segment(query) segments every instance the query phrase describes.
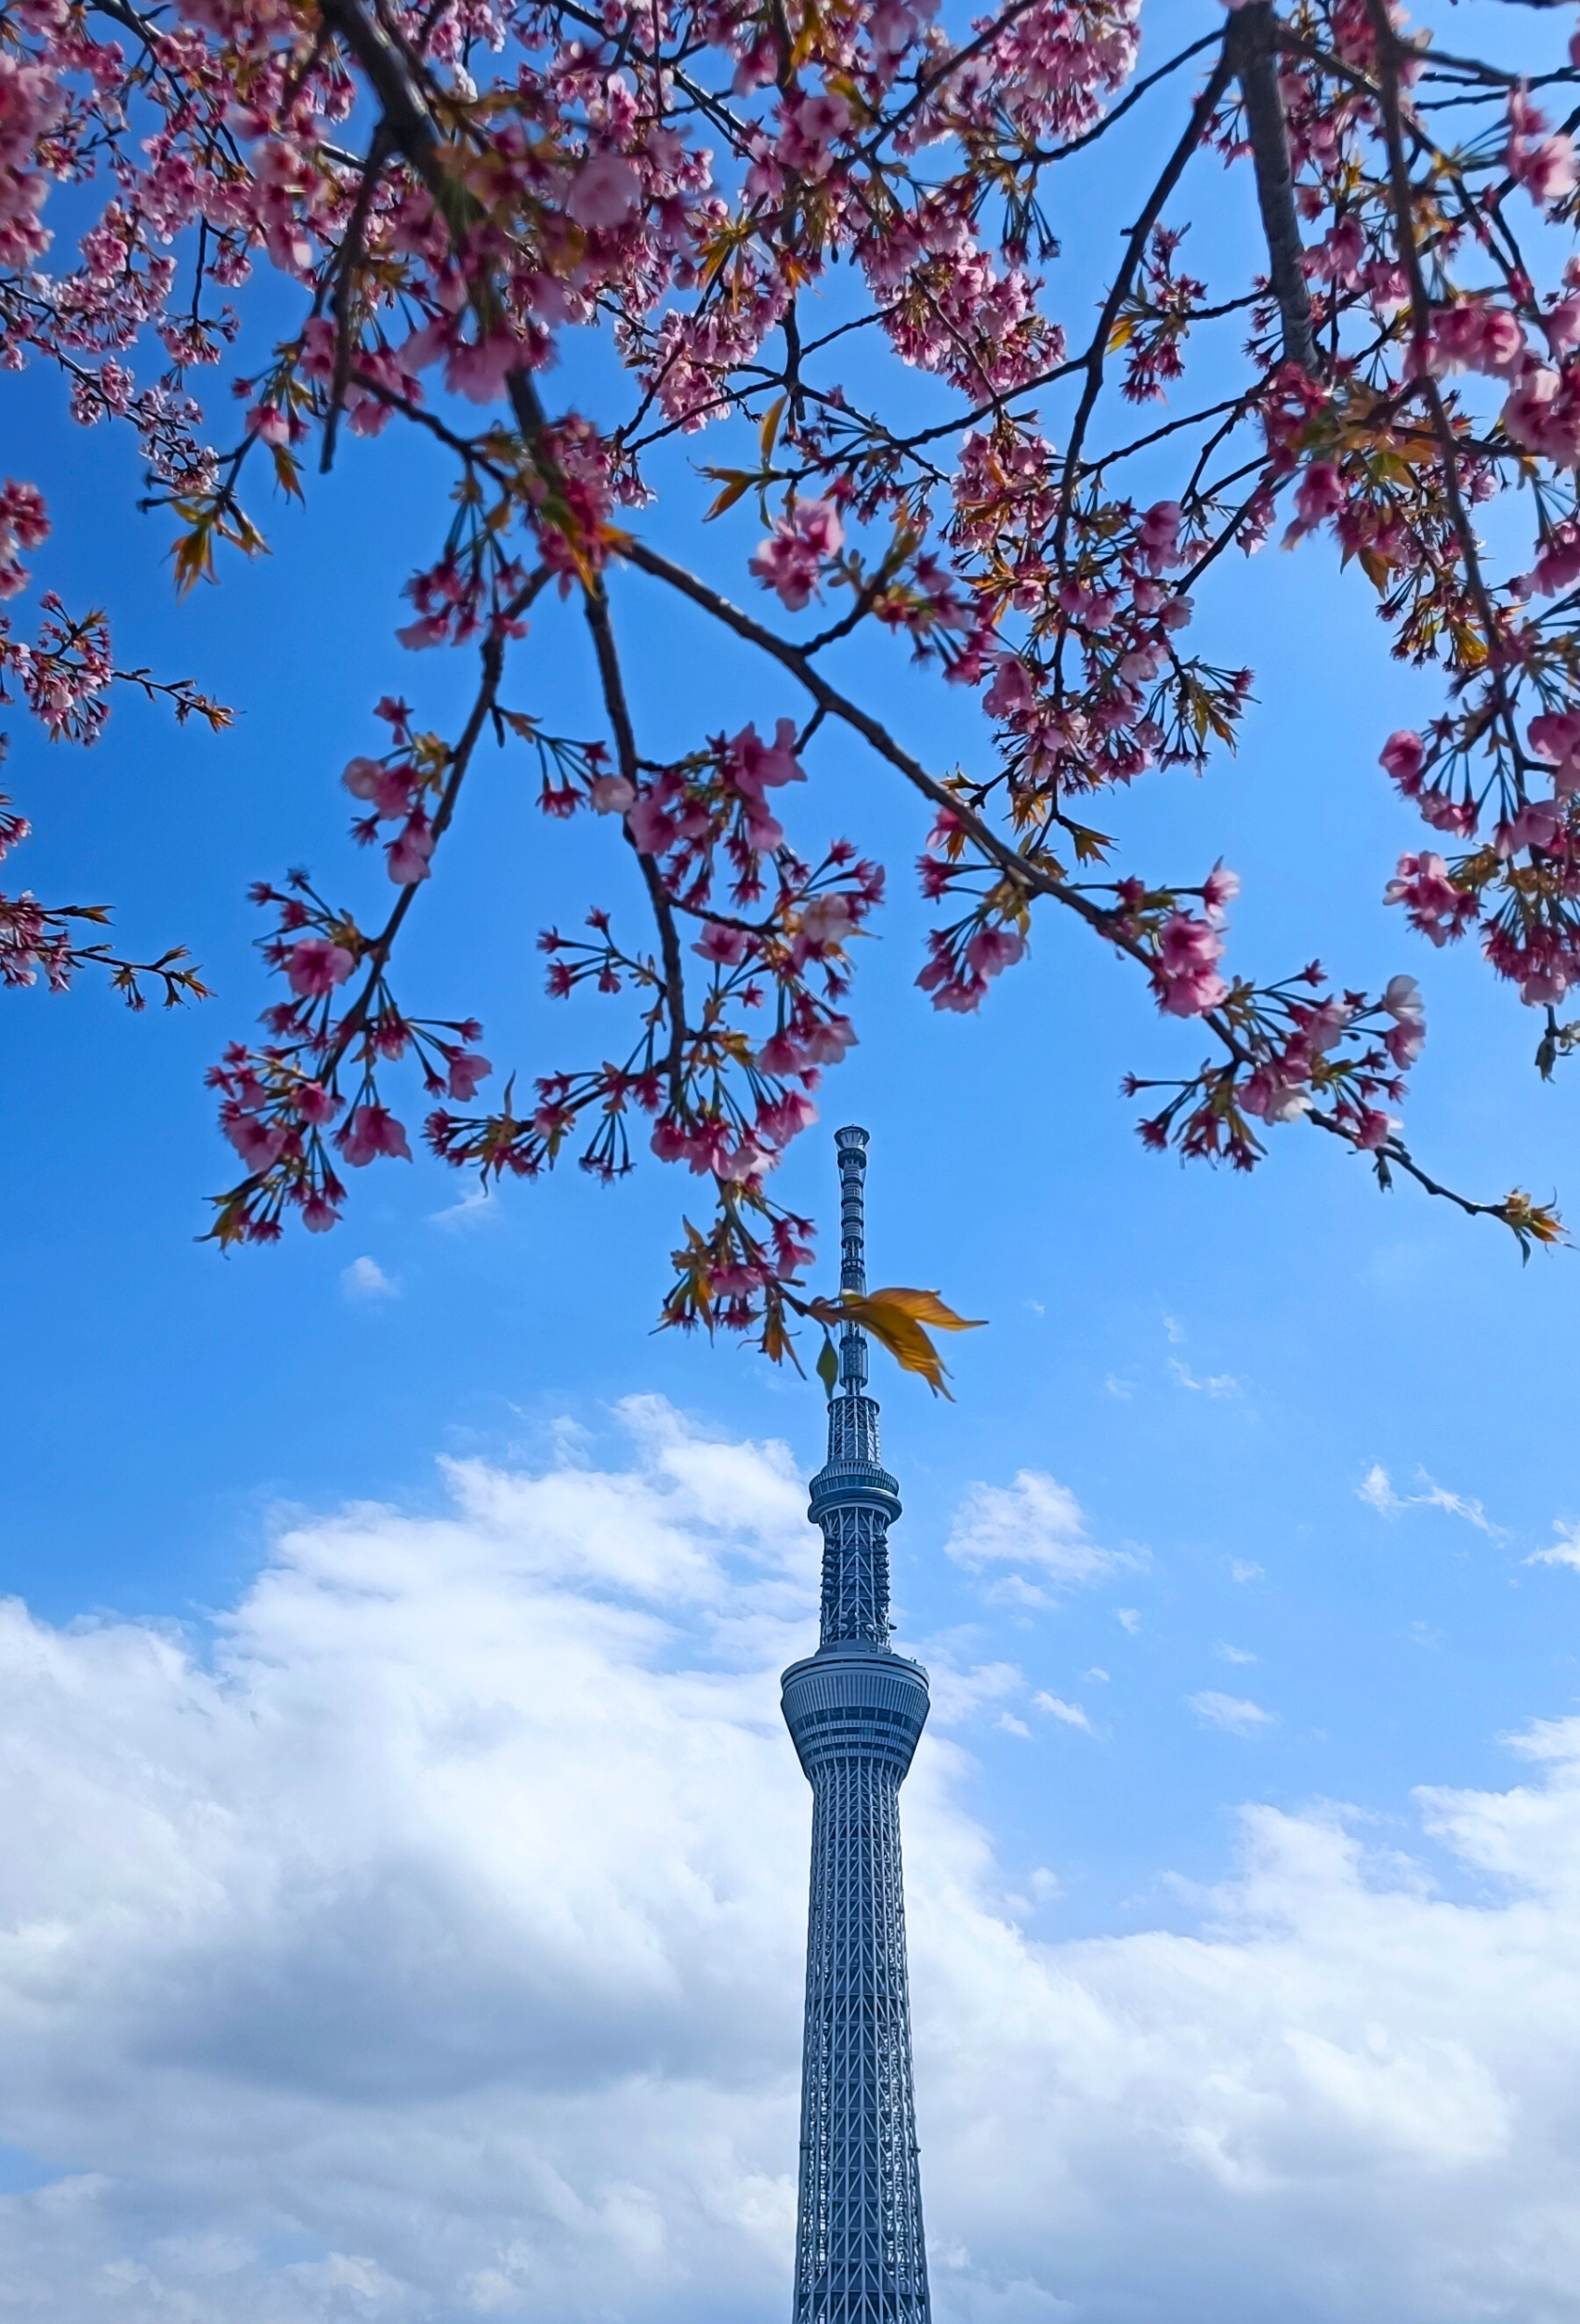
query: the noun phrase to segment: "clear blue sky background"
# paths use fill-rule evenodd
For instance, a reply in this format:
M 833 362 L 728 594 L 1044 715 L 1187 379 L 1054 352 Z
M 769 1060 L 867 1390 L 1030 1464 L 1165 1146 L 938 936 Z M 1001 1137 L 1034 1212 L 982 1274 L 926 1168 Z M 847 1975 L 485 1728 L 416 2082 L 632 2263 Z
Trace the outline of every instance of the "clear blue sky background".
M 1579 1512 L 1574 1256 L 1520 1261 L 1507 1236 L 1406 1189 L 1382 1198 L 1363 1166 L 1296 1127 L 1249 1182 L 1143 1155 L 1117 1076 L 1191 1065 L 1200 1046 L 1078 932 L 1047 920 L 976 1022 L 937 1018 L 913 986 L 926 919 L 907 876 L 926 819 L 851 740 L 825 734 L 795 826 L 809 841 L 846 829 L 891 865 L 891 903 L 861 962 L 858 1049 L 784 1173 L 784 1192 L 828 1224 L 835 1215 L 828 1132 L 846 1118 L 868 1124 L 874 1275 L 931 1285 L 990 1327 L 954 1348 L 955 1404 L 880 1372 L 889 1451 L 907 1504 L 895 1549 L 903 1634 L 1018 1661 L 1038 1686 L 1087 1703 L 1099 1737 L 1057 1726 L 975 1736 L 974 1799 L 1007 1862 L 1055 1866 L 1065 1887 L 1042 1908 L 1050 1936 L 1180 1921 L 1173 1875 L 1220 1875 L 1237 1803 L 1340 1798 L 1400 1816 L 1413 1784 L 1502 1781 L 1501 1734 L 1575 1704 L 1576 1573 L 1523 1562 Z M 120 662 L 189 674 L 239 711 L 220 740 L 125 699 L 91 755 L 51 752 L 18 721 L 11 783 L 38 833 L 16 866 L 48 899 L 112 900 L 129 946 L 190 944 L 217 992 L 200 1010 L 132 1021 L 98 987 L 0 1000 L 7 1465 L 0 1580 L 54 1622 L 112 1610 L 202 1626 L 247 1585 L 280 1507 L 323 1510 L 362 1496 L 429 1506 L 441 1452 L 535 1459 L 562 1414 L 598 1433 L 619 1396 L 653 1391 L 726 1433 L 783 1436 L 808 1469 L 820 1458 L 821 1394 L 738 1350 L 650 1334 L 685 1182 L 652 1164 L 612 1192 L 567 1172 L 457 1220 L 465 1184 L 427 1161 L 370 1170 L 336 1235 L 226 1260 L 195 1240 L 230 1165 L 201 1076 L 264 997 L 245 883 L 305 862 L 327 891 L 371 907 L 383 874 L 347 845 L 339 766 L 373 740 L 372 701 L 395 688 L 441 727 L 466 695 L 468 658 L 403 655 L 392 640 L 400 583 L 430 552 L 441 466 L 420 443 L 350 444 L 307 511 L 264 509 L 275 553 L 178 607 L 168 586 L 165 520 L 136 515 L 137 463 L 124 438 L 69 429 L 50 380 L 0 381 L 10 466 L 46 488 L 56 528 L 36 570 L 73 605 L 109 601 Z M 1540 1086 L 1529 1063 L 1539 1027 L 1468 949 L 1434 956 L 1379 902 L 1395 854 L 1422 839 L 1376 767 L 1380 740 L 1432 700 L 1431 684 L 1391 665 L 1364 587 L 1321 544 L 1224 568 L 1202 596 L 1196 638 L 1257 676 L 1243 752 L 1197 781 L 1156 775 L 1105 814 L 1153 876 L 1197 877 L 1221 852 L 1245 883 L 1232 915 L 1231 965 L 1284 971 L 1318 952 L 1347 983 L 1419 975 L 1431 1027 L 1406 1127 L 1428 1167 L 1477 1195 L 1521 1184 L 1580 1215 L 1580 1081 Z M 609 833 L 545 823 L 526 757 L 484 754 L 402 954 L 402 988 L 415 1010 L 482 1015 L 489 1055 L 529 1074 L 604 1048 L 600 1004 L 553 1007 L 542 996 L 535 931 L 593 901 L 636 905 Z M 1075 1493 L 1095 1540 L 1148 1555 L 1126 1585 L 1032 1612 L 997 1603 L 941 1549 L 965 1492 L 1046 1470 Z M 799 709 L 794 689 L 624 574 L 613 589 L 646 748 Z M 844 668 L 933 765 L 981 745 L 971 711 L 875 640 L 847 650 Z M 542 609 L 510 695 L 573 733 L 594 732 L 586 640 L 569 610 Z M 1404 1497 L 1439 1486 L 1485 1505 L 1488 1528 L 1424 1504 L 1386 1518 L 1357 1489 L 1376 1462 Z M 1204 1726 L 1185 1700 L 1206 1687 L 1251 1697 L 1273 1716 L 1252 1738 Z M 710 548 L 740 595 L 755 520 L 740 510 Z M 385 1299 L 349 1298 L 342 1271 L 364 1255 L 399 1288 Z

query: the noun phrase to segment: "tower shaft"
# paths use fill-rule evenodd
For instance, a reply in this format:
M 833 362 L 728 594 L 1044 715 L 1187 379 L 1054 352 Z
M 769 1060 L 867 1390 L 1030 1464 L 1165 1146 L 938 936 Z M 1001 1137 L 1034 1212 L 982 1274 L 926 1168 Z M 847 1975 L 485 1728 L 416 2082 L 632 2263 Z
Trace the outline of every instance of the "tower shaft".
M 810 1514 L 824 1536 L 820 1648 L 783 1673 L 783 1711 L 814 1793 L 794 2324 L 930 2324 L 915 2109 L 898 1794 L 928 1711 L 927 1673 L 890 1648 L 888 1526 L 901 1513 L 896 1482 L 880 1465 L 876 1405 L 865 1395 L 865 1337 L 848 1325 L 839 1343 L 842 1394 L 830 1401 L 828 1462 L 812 1481 Z M 842 1186 L 842 1287 L 865 1290 L 862 1191 L 867 1135 L 849 1129 L 837 1134 Z

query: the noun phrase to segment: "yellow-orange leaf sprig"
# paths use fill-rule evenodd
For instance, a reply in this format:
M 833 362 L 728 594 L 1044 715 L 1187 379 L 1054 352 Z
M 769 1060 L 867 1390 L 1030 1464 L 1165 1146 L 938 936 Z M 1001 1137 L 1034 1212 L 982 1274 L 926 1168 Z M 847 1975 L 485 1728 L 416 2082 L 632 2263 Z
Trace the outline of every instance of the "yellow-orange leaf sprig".
M 902 1370 L 920 1375 L 933 1392 L 952 1400 L 942 1359 L 928 1327 L 955 1333 L 981 1327 L 985 1319 L 966 1319 L 954 1311 L 936 1291 L 902 1287 L 888 1287 L 864 1294 L 845 1292 L 838 1301 L 816 1300 L 809 1303 L 807 1314 L 829 1329 L 852 1325 L 867 1332 L 890 1353 Z

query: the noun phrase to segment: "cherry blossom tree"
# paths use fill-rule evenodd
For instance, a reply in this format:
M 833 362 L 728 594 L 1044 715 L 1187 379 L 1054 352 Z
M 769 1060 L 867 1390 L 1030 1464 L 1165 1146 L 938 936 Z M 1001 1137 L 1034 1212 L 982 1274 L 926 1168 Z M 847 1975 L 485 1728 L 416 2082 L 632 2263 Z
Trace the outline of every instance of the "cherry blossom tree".
M 1543 1073 L 1580 1043 L 1561 1007 L 1580 974 L 1580 271 L 1574 243 L 1580 42 L 1573 9 L 1534 0 L 1475 11 L 1500 56 L 1461 53 L 1452 6 L 1420 25 L 1387 0 L 1258 0 L 1200 11 L 1189 41 L 1165 0 L 1018 0 L 956 21 L 931 0 L 7 0 L 0 7 L 0 350 L 62 374 L 77 420 L 134 429 L 183 588 L 260 548 L 259 500 L 406 429 L 436 442 L 453 470 L 362 752 L 344 769 L 355 841 L 378 854 L 360 914 L 302 872 L 256 889 L 276 997 L 212 1076 L 242 1177 L 216 1204 L 222 1247 L 334 1225 L 354 1173 L 425 1142 L 451 1165 L 533 1178 L 565 1155 L 612 1179 L 642 1146 L 704 1182 L 713 1208 L 678 1250 L 665 1320 L 750 1332 L 777 1358 L 797 1316 L 837 1314 L 806 1287 L 811 1229 L 775 1199 L 773 1169 L 851 1041 L 851 943 L 882 901 L 885 872 L 850 838 L 812 841 L 797 790 L 830 732 L 846 729 L 920 806 L 920 887 L 938 912 L 916 982 L 935 1008 L 971 1012 L 1051 914 L 1129 963 L 1188 1047 L 1173 1080 L 1128 1080 L 1147 1144 L 1248 1169 L 1296 1122 L 1534 1244 L 1560 1236 L 1556 1215 L 1520 1193 L 1488 1201 L 1441 1185 L 1407 1146 L 1397 1112 L 1426 1027 L 1412 974 L 1370 994 L 1300 962 L 1259 981 L 1230 957 L 1230 869 L 1123 862 L 1091 816 L 1113 786 L 1154 785 L 1233 746 L 1254 682 L 1213 610 L 1225 561 L 1326 535 L 1403 661 L 1441 672 L 1438 715 L 1377 741 L 1382 776 L 1420 811 L 1426 841 L 1378 878 L 1416 938 L 1475 944 L 1538 1016 Z M 551 993 L 594 987 L 628 1013 L 596 1063 L 496 1070 L 471 1019 L 422 1015 L 396 987 L 400 933 L 434 874 L 480 752 L 527 754 L 546 816 L 597 818 L 646 900 L 640 926 L 577 899 L 542 940 Z M 758 657 L 761 713 L 662 761 L 646 746 L 625 679 L 621 635 L 678 601 Z M 117 669 L 106 619 L 43 599 L 35 634 L 0 627 L 0 671 L 51 735 L 91 744 L 120 682 L 219 726 L 228 714 L 190 684 Z M 968 766 L 934 765 L 832 675 L 830 648 L 854 636 L 981 701 L 981 736 Z M 123 961 L 96 919 L 0 898 L 0 975 L 16 984 L 105 963 L 133 998 L 202 992 L 184 954 Z M 1059 244 L 1083 232 L 1083 156 L 1141 107 L 1152 165 L 1098 301 L 1061 292 Z M 564 622 L 586 626 L 599 680 L 578 733 L 551 733 L 533 704 L 533 655 Z M 34 476 L 0 495 L 0 596 L 20 597 L 48 516 Z M 665 509 L 665 542 L 699 528 L 692 564 L 657 548 L 649 516 L 661 445 L 705 445 L 695 505 Z M 470 655 L 477 690 L 459 732 L 429 732 L 414 706 L 429 651 Z M 935 1380 L 938 1301 L 881 1294 L 864 1319 Z M 597 408 L 566 408 L 553 365 L 580 338 L 603 345 Z M 284 283 L 294 319 L 264 353 L 242 339 L 250 285 Z M 1227 271 L 1199 279 L 1187 226 L 1207 213 Z M 26 836 L 7 806 L 0 854 Z

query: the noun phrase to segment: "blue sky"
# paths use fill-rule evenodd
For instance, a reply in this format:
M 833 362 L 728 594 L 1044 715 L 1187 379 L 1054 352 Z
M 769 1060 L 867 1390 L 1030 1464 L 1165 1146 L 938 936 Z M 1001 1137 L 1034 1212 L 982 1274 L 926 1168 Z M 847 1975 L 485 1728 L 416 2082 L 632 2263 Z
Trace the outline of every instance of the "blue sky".
M 1297 1126 L 1248 1182 L 1144 1155 L 1117 1077 L 1192 1064 L 1197 1044 L 1076 933 L 1047 923 L 976 1022 L 937 1018 L 913 985 L 926 918 L 906 878 L 925 821 L 851 743 L 829 740 L 796 814 L 810 840 L 846 828 L 891 865 L 891 901 L 861 963 L 858 1049 L 785 1171 L 786 1192 L 832 1224 L 834 1127 L 867 1124 L 873 1276 L 931 1285 L 989 1327 L 951 1348 L 955 1403 L 878 1370 L 888 1455 L 906 1503 L 894 1548 L 902 1637 L 955 1686 L 921 1859 L 1045 1976 L 1130 1977 L 1139 1932 L 1194 1941 L 1215 1913 L 1253 1917 L 1245 1805 L 1320 1840 L 1336 1802 L 1446 1910 L 1490 1914 L 1491 1856 L 1415 1796 L 1423 1784 L 1502 1799 L 1534 1778 L 1506 1738 L 1576 1710 L 1576 1569 L 1537 1558 L 1580 1513 L 1574 1437 L 1576 1260 L 1567 1252 L 1521 1266 L 1508 1237 L 1406 1189 L 1381 1198 L 1362 1166 Z M 85 1702 L 101 1680 L 135 1733 L 144 1653 L 201 1689 L 292 1665 L 278 1577 L 330 1565 L 281 1563 L 282 1526 L 327 1541 L 349 1504 L 383 1504 L 381 1544 L 447 1539 L 456 1459 L 493 1478 L 630 1479 L 629 1496 L 669 1492 L 662 1458 L 631 1454 L 625 1399 L 659 1399 L 680 1440 L 774 1499 L 775 1652 L 813 1618 L 777 1456 L 727 1450 L 778 1439 L 805 1474 L 821 1458 L 822 1394 L 741 1352 L 651 1333 L 685 1183 L 652 1164 L 613 1192 L 566 1175 L 467 1208 L 467 1184 L 427 1161 L 370 1170 L 337 1234 L 226 1261 L 195 1240 L 228 1167 L 202 1072 L 263 997 L 244 888 L 296 862 L 354 900 L 382 875 L 348 848 L 337 768 L 368 742 L 376 695 L 403 687 L 435 725 L 463 699 L 468 667 L 393 645 L 399 582 L 428 551 L 437 469 L 421 446 L 353 446 L 306 512 L 270 510 L 274 554 L 178 608 L 125 442 L 69 429 L 47 380 L 3 381 L 10 463 L 46 487 L 57 528 L 36 568 L 70 602 L 110 601 L 120 660 L 189 674 L 240 712 L 217 741 L 125 701 L 91 755 L 51 752 L 19 727 L 9 772 L 38 834 L 17 866 L 44 896 L 112 901 L 128 944 L 190 944 L 217 992 L 199 1010 L 132 1021 L 96 988 L 4 997 L 7 1488 L 0 1504 L 4 1577 Z M 1197 629 L 1257 677 L 1241 757 L 1116 805 L 1152 873 L 1197 876 L 1221 852 L 1242 876 L 1229 958 L 1268 972 L 1320 954 L 1348 984 L 1420 976 L 1430 1030 L 1406 1117 L 1415 1150 L 1442 1178 L 1484 1195 L 1518 1183 L 1580 1216 L 1580 1083 L 1534 1077 L 1535 1023 L 1468 952 L 1434 956 L 1379 901 L 1394 856 L 1419 838 L 1374 763 L 1382 737 L 1422 713 L 1430 684 L 1392 666 L 1364 598 L 1318 545 L 1224 571 Z M 425 1013 L 480 1013 L 495 1063 L 536 1072 L 604 1039 L 597 1008 L 544 999 L 534 932 L 586 902 L 635 903 L 601 833 L 544 825 L 525 761 L 488 758 L 412 923 L 402 986 Z M 289 2267 L 302 2315 L 472 2313 L 356 2285 L 442 2278 L 454 2217 L 413 2259 L 375 2207 L 296 2192 L 294 2227 L 235 2225 L 261 2284 Z M 654 749 L 797 708 L 792 691 L 624 574 L 614 584 L 639 718 Z M 24 2076 L 7 2142 L 54 2185 L 93 2172 L 133 2190 L 105 2230 L 110 2259 L 198 2234 L 172 2181 L 150 2192 L 107 2105 L 97 2126 Z M 1018 2283 L 1094 2317 L 1144 2313 L 1063 2280 L 1062 2260 L 983 2196 L 940 2299 L 953 2319 L 1051 2317 Z M 745 1766 L 789 1744 L 753 1728 L 725 1559 L 715 1594 L 686 1596 L 556 1565 L 551 1587 L 676 1618 L 651 1667 L 731 1687 Z M 888 644 L 862 644 L 845 667 L 934 764 L 976 746 L 967 705 L 913 677 Z M 522 705 L 588 732 L 586 644 L 570 613 L 548 607 L 521 655 Z M 795 1957 L 805 1802 L 789 1788 L 763 1829 L 792 1860 L 761 1892 L 765 1979 Z M 135 1743 L 100 1732 L 79 1793 L 50 1723 L 32 1736 L 71 1818 Z M 754 2132 L 768 2172 L 795 2030 L 792 1992 Z M 1284 2314 L 1372 2314 L 1308 2273 L 1284 2281 Z M 212 1777 L 226 1816 L 271 1827 L 292 1802 Z M 599 2313 L 653 2316 L 637 2239 Z M 1057 1480 L 1105 1561 L 1070 1581 L 1075 1522 L 1019 1476 Z M 1158 2182 L 1158 2250 L 1194 2251 L 1187 2195 Z M 741 595 L 755 525 L 742 511 L 708 552 Z M 474 1662 L 438 1655 L 433 1684 L 459 1719 L 478 1683 Z M 48 2219 L 18 2212 L 6 2230 L 52 2285 Z M 1440 2316 L 1405 2254 L 1388 2281 L 1396 2315 Z M 1208 2255 L 1185 2278 L 1236 2324 L 1263 2315 L 1251 2294 L 1227 2309 Z M 739 2276 L 741 2313 L 778 2313 L 769 2259 Z M 517 2281 L 493 2248 L 454 2259 L 454 2282 Z M 919 2040 L 963 2121 L 971 2098 L 931 2030 Z M 999 1974 L 978 1923 L 948 1975 Z M 1021 1554 L 968 1554 L 984 1507 Z M 564 2092 L 520 2100 L 528 2119 L 582 2119 Z M 396 2115 L 362 2094 L 363 2142 L 397 2138 Z M 625 2039 L 603 2004 L 588 2002 L 586 2049 Z M 691 2066 L 685 2119 L 704 2145 L 711 2118 Z M 349 1670 L 377 1661 L 367 1636 L 336 1629 Z M 225 2072 L 257 2091 L 245 2053 L 216 2036 Z M 273 1718 L 331 1700 L 282 1684 Z M 730 1532 L 711 1500 L 675 1524 Z M 562 2287 L 537 2314 L 582 2314 Z M 336 1567 L 336 1624 L 357 1593 Z

